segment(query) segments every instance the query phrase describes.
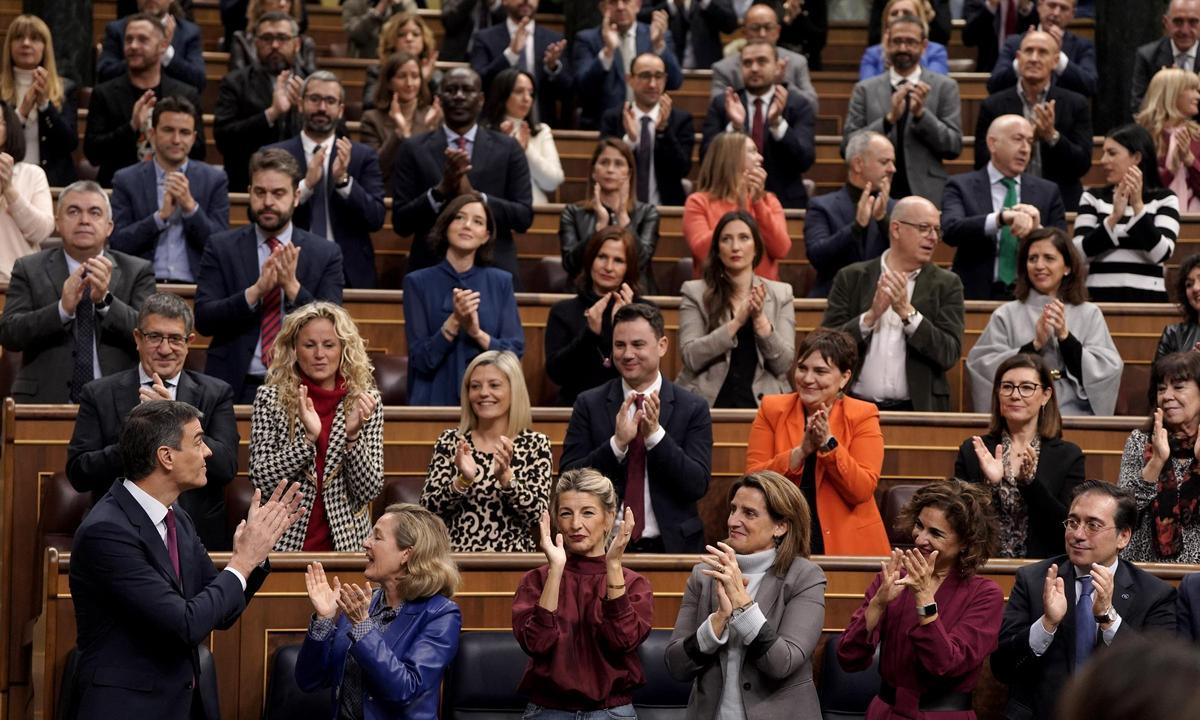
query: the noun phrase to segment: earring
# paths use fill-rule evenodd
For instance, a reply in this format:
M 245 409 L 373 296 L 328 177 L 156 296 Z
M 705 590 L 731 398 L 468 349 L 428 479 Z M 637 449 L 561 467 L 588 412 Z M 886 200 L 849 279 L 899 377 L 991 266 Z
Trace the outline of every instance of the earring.
M 773 536 L 773 542 L 776 547 L 780 546 L 784 538 L 783 534 L 777 536 Z

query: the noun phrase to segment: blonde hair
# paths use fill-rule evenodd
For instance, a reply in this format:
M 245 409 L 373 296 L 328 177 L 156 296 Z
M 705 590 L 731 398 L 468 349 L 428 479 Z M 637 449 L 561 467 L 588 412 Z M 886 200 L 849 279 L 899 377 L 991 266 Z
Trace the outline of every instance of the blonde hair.
M 247 11 L 246 15 L 247 19 L 252 26 L 257 22 L 260 16 L 266 12 L 270 12 L 275 10 L 262 10 L 262 4 L 270 0 L 249 0 L 247 6 Z M 299 23 L 301 15 L 301 4 L 302 0 L 289 0 L 290 9 L 285 12 L 290 15 Z
M 718 135 L 709 146 L 705 154 L 697 180 L 695 192 L 704 192 L 717 199 L 722 200 L 740 202 L 739 192 L 743 170 L 745 166 L 746 144 L 750 139 L 746 134 L 738 132 L 725 132 Z
M 1170 128 L 1185 125 L 1194 137 L 1200 134 L 1200 125 L 1178 109 L 1178 99 L 1183 90 L 1190 89 L 1200 90 L 1200 76 L 1188 71 L 1176 68 L 1163 68 L 1154 75 L 1149 84 L 1141 109 L 1135 116 L 1135 121 L 1150 132 L 1155 144 L 1156 151 L 1161 158 L 1165 155 L 1168 144 L 1163 132 Z
M 411 548 L 412 552 L 406 565 L 406 573 L 399 579 L 398 588 L 400 596 L 405 602 L 430 597 L 437 594 L 452 597 L 461 581 L 461 576 L 451 555 L 451 546 L 447 529 L 442 519 L 422 506 L 409 503 L 390 504 L 384 511 L 384 516 L 393 516 L 395 521 L 394 536 L 397 546 L 401 549 Z
M 272 361 L 264 384 L 275 386 L 279 405 L 291 419 L 289 431 L 293 430 L 297 415 L 298 397 L 300 382 L 296 348 L 300 331 L 312 321 L 320 319 L 330 320 L 341 346 L 338 371 L 344 379 L 348 393 L 343 402 L 347 409 L 359 394 L 372 391 L 375 387 L 373 369 L 357 327 L 350 315 L 343 307 L 328 302 L 318 301 L 306 305 L 286 315 L 281 329 L 274 343 Z
M 595 469 L 589 468 L 581 468 L 563 472 L 556 484 L 550 499 L 550 514 L 552 521 L 557 517 L 560 497 L 566 492 L 579 492 L 591 494 L 601 503 L 606 513 L 615 515 L 618 508 L 618 497 L 611 480 Z
M 63 100 L 63 86 L 57 71 L 51 32 L 45 22 L 35 15 L 23 14 L 13 19 L 7 30 L 3 48 L 3 57 L 0 61 L 0 98 L 15 108 L 19 105 L 22 99 L 17 97 L 12 59 L 12 45 L 16 40 L 31 36 L 40 37 L 45 45 L 41 65 L 47 72 L 47 97 L 52 104 L 61 107 Z
M 472 375 L 477 368 L 490 365 L 496 367 L 505 375 L 510 386 L 510 402 L 506 435 L 511 438 L 532 427 L 531 400 L 525 383 L 521 362 L 514 353 L 507 351 L 487 351 L 478 355 L 469 363 L 464 374 L 460 395 L 461 413 L 459 430 L 464 433 L 478 427 L 478 420 L 468 398 L 468 389 Z
M 409 11 L 403 11 L 394 15 L 386 21 L 379 34 L 378 57 L 381 63 L 394 52 L 394 47 L 400 31 L 409 22 L 415 23 L 421 32 L 422 40 L 422 49 L 419 56 L 422 61 L 429 58 L 436 47 L 432 30 L 417 13 Z
M 927 24 L 933 20 L 935 12 L 929 0 L 906 0 L 915 6 L 916 10 L 916 16 Z M 888 19 L 891 13 L 893 6 L 904 0 L 888 0 L 884 7 L 882 15 L 882 23 L 885 28 L 889 24 Z

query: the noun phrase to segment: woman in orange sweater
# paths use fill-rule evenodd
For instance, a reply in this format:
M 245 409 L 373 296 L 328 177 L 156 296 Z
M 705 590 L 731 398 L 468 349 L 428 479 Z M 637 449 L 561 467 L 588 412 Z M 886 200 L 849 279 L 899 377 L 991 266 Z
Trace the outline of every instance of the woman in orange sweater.
M 887 555 L 890 551 L 885 528 L 874 497 L 882 467 L 884 448 L 878 410 L 874 404 L 843 396 L 858 360 L 855 341 L 844 331 L 821 328 L 810 332 L 797 348 L 793 380 L 796 393 L 764 397 L 749 435 L 746 473 L 772 469 L 797 483 L 813 510 L 812 555 Z
M 708 256 L 714 230 L 721 217 L 732 210 L 743 209 L 754 218 L 762 234 L 764 253 L 754 273 L 769 280 L 779 280 L 778 260 L 787 256 L 792 244 L 782 206 L 774 194 L 765 190 L 766 172 L 762 165 L 762 158 L 752 140 L 743 133 L 727 132 L 718 136 L 709 147 L 702 164 L 695 191 L 688 196 L 683 215 L 683 233 L 692 253 L 694 278 L 701 278 L 705 260 Z

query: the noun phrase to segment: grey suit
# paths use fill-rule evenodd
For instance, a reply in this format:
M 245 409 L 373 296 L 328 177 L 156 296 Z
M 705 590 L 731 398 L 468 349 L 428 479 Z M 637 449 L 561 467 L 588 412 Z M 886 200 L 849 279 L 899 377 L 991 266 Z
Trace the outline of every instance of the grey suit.
M 910 116 L 904 132 L 903 145 L 907 180 L 912 193 L 929 199 L 939 207 L 948 176 L 942 162 L 959 156 L 963 146 L 959 89 L 956 81 L 946 76 L 923 70 L 919 79 L 931 87 L 925 103 L 925 113 L 918 119 Z M 866 129 L 885 134 L 899 150 L 896 126 L 884 123 L 891 106 L 892 89 L 888 73 L 857 83 L 853 89 L 842 141 L 842 154 L 848 141 L 855 132 Z
M 802 54 L 777 46 L 778 59 L 786 60 L 784 79 L 790 89 L 801 95 L 811 103 L 815 115 L 819 110 L 819 99 L 811 80 L 807 59 Z M 731 86 L 739 92 L 745 88 L 742 74 L 740 53 L 735 53 L 712 65 L 713 78 L 711 92 L 712 97 L 723 94 L 726 87 Z
M 678 385 L 702 397 L 712 406 L 717 398 L 729 372 L 730 354 L 738 342 L 722 324 L 710 333 L 707 329 L 709 318 L 704 297 L 707 281 L 701 279 L 685 282 L 681 288 L 682 301 L 680 306 L 678 344 L 683 367 L 676 381 Z M 794 353 L 795 317 L 793 287 L 789 284 L 768 280 L 755 276 L 755 284 L 766 285 L 767 291 L 762 312 L 771 320 L 774 332 L 766 337 L 756 337 L 758 363 L 752 386 L 752 392 L 758 402 L 765 395 L 791 392 L 788 380 Z M 726 309 L 722 319 L 730 319 L 733 315 Z
M 755 595 L 755 602 L 766 619 L 755 638 L 744 649 L 744 660 L 739 677 L 746 717 L 756 720 L 786 720 L 821 717 L 818 695 L 812 681 L 812 657 L 821 634 L 825 611 L 825 576 L 821 569 L 809 560 L 797 556 L 781 579 L 771 569 L 764 575 Z M 716 718 L 720 707 L 726 672 L 723 652 L 707 654 L 701 650 L 695 634 L 718 605 L 712 580 L 700 572 L 706 565 L 698 564 L 692 569 L 665 658 L 669 672 L 679 680 L 696 680 L 687 711 L 688 718 Z
M 23 352 L 23 363 L 12 385 L 12 395 L 18 403 L 67 403 L 74 361 L 74 321 L 62 322 L 58 308 L 63 285 L 69 275 L 63 248 L 54 248 L 20 258 L 14 266 L 0 323 L 0 343 L 6 350 Z M 137 356 L 132 334 L 138 311 L 145 299 L 156 290 L 153 269 L 149 262 L 117 251 L 105 250 L 104 255 L 114 263 L 108 287 L 113 299 L 108 309 L 97 314 L 96 337 L 101 377 L 135 367 Z

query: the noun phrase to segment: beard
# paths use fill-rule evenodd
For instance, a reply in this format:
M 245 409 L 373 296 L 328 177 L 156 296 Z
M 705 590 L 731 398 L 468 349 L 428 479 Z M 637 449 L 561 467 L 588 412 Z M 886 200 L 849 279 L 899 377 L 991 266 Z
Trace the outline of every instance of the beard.
M 255 210 L 252 206 L 247 206 L 247 210 L 248 216 L 251 222 L 259 227 L 263 232 L 268 234 L 276 232 L 287 226 L 291 219 L 293 213 L 289 210 L 280 210 L 274 211 L 277 218 L 269 224 L 261 219 L 261 214 Z
M 916 57 L 913 53 L 905 52 L 896 52 L 891 56 L 890 60 L 893 67 L 898 70 L 905 71 L 909 70 L 914 67 L 917 61 Z

